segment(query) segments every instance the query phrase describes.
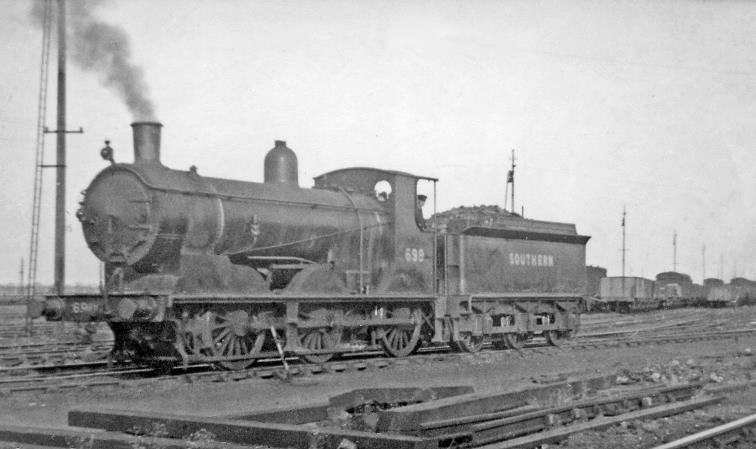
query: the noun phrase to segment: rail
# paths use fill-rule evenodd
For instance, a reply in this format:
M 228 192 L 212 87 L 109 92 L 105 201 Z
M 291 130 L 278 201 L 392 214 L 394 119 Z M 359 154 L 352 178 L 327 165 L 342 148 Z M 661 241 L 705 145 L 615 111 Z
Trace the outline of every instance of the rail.
M 743 418 L 706 430 L 699 432 L 665 444 L 658 446 L 652 449 L 677 449 L 689 447 L 701 443 L 712 441 L 716 444 L 712 447 L 727 447 L 724 445 L 720 445 L 718 440 L 734 432 L 739 432 L 744 428 L 756 424 L 756 413 Z

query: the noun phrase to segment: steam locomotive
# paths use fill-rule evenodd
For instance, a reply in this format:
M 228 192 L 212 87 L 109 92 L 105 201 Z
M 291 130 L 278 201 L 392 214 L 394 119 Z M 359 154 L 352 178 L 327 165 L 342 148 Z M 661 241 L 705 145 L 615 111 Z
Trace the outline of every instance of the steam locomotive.
M 311 362 L 322 362 L 345 352 L 381 349 L 389 356 L 402 357 L 413 353 L 423 344 L 448 344 L 457 351 L 477 352 L 487 340 L 500 347 L 519 348 L 530 338 L 541 335 L 556 346 L 577 331 L 586 284 L 585 247 L 589 237 L 578 234 L 574 225 L 526 219 L 497 208 L 458 208 L 423 219 L 417 184 L 423 182 L 436 188 L 437 179 L 398 171 L 364 168 L 339 169 L 316 177 L 312 188 L 300 188 L 296 154 L 281 140 L 265 155 L 263 183 L 204 177 L 193 167 L 186 171 L 167 168 L 160 161 L 160 122 L 133 123 L 134 163 L 115 163 L 109 142 L 100 154 L 111 163 L 88 186 L 77 214 L 89 249 L 105 264 L 106 281 L 100 294 L 47 296 L 42 313 L 50 320 L 108 323 L 114 335 L 113 356 L 153 364 L 208 362 L 229 369 L 243 369 L 261 358 L 293 353 Z

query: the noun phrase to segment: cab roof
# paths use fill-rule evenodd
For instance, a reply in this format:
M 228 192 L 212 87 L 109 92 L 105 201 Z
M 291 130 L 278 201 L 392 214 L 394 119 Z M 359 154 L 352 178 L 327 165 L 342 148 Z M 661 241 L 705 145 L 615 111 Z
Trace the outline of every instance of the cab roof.
M 438 178 L 415 175 L 410 173 L 394 170 L 381 169 L 370 167 L 351 167 L 349 168 L 344 168 L 331 171 L 320 175 L 314 178 L 316 184 L 320 181 L 332 176 L 338 176 L 354 172 L 368 172 L 374 174 L 382 174 L 392 176 L 400 176 L 431 181 L 438 181 Z

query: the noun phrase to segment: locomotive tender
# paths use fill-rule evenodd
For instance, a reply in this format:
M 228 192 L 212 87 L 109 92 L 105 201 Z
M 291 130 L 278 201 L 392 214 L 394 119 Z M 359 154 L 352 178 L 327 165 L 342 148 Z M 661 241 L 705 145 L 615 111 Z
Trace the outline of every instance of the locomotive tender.
M 314 188 L 299 187 L 296 154 L 279 140 L 265 158 L 264 183 L 246 182 L 200 176 L 194 166 L 185 172 L 168 168 L 160 162 L 160 122 L 133 123 L 134 163 L 115 163 L 108 144 L 100 154 L 112 164 L 98 174 L 86 190 L 78 214 L 89 249 L 105 264 L 106 280 L 102 294 L 49 296 L 43 310 L 48 319 L 83 322 L 106 321 L 114 332 L 114 356 L 158 364 L 210 362 L 232 370 L 247 367 L 259 358 L 289 353 L 320 363 L 340 353 L 381 348 L 390 356 L 407 356 L 424 344 L 449 344 L 454 350 L 477 352 L 487 339 L 497 346 L 517 348 L 534 335 L 543 335 L 554 346 L 577 331 L 586 282 L 584 249 L 589 237 L 578 235 L 574 225 L 531 220 L 494 208 L 459 208 L 424 221 L 419 213 L 418 182 L 431 182 L 435 193 L 437 179 L 396 171 L 367 168 L 339 169 L 314 178 Z

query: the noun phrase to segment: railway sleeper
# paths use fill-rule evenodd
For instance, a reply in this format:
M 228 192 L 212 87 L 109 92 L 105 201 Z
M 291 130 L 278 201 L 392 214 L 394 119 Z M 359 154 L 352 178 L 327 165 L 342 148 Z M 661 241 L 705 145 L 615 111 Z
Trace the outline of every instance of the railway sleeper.
M 544 431 L 557 427 L 569 425 L 602 417 L 612 417 L 673 403 L 685 401 L 691 399 L 696 392 L 702 388 L 702 384 L 690 384 L 686 385 L 653 389 L 645 389 L 634 392 L 629 392 L 613 398 L 604 398 L 579 401 L 560 406 L 545 408 L 508 417 L 476 423 L 467 426 L 451 428 L 447 430 L 456 433 L 467 431 L 472 435 L 472 441 L 475 446 L 513 438 Z M 435 429 L 434 434 L 438 435 L 444 433 L 439 429 Z M 648 403 L 654 403 L 653 407 L 649 407 Z

